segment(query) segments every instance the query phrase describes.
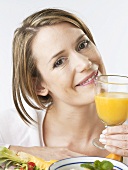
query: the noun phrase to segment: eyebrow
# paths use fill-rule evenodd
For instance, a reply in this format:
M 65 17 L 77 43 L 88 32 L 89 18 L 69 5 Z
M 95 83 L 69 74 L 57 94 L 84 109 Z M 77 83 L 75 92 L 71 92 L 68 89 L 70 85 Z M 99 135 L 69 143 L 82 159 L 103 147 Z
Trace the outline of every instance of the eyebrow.
M 63 50 L 60 51 L 51 57 L 51 58 L 48 63 L 53 59 L 57 57 L 59 55 L 65 51 Z M 83 34 L 79 36 L 76 40 L 77 43 L 81 38 L 85 36 L 85 34 Z
M 77 38 L 76 42 L 77 42 L 87 34 L 82 34 Z
M 49 61 L 48 63 L 53 59 L 57 57 L 59 55 L 65 51 L 63 50 L 61 50 L 61 51 L 52 56 L 52 57 Z

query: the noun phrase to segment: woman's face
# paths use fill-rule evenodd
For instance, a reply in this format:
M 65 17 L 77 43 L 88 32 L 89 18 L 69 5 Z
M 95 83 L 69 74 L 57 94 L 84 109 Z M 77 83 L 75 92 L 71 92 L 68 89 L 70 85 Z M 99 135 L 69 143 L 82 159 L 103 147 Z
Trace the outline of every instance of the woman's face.
M 101 57 L 96 47 L 89 39 L 82 30 L 78 28 L 71 24 L 64 22 L 66 23 L 62 23 L 55 25 L 42 27 L 34 39 L 32 46 L 32 51 L 37 61 L 37 66 L 43 78 L 41 85 L 37 91 L 38 94 L 44 96 L 48 93 L 52 96 L 54 103 L 61 102 L 66 103 L 70 105 L 83 105 L 88 104 L 94 101 L 94 80 L 97 75 L 104 72 L 104 67 L 102 63 Z

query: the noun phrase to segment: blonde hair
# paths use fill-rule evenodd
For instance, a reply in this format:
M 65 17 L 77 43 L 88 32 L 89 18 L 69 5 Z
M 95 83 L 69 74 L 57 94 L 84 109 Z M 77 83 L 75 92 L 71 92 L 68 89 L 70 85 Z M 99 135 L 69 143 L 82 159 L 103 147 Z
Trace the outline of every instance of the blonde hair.
M 46 104 L 52 101 L 52 99 L 50 95 L 44 96 L 38 96 L 35 89 L 36 83 L 37 83 L 43 80 L 43 79 L 40 74 L 36 65 L 36 61 L 32 53 L 32 42 L 34 38 L 42 26 L 51 25 L 57 24 L 62 22 L 66 22 L 70 23 L 83 30 L 90 40 L 95 44 L 93 37 L 90 31 L 83 21 L 78 18 L 78 17 L 71 13 L 60 9 L 45 9 L 31 15 L 24 20 L 21 27 L 16 29 L 15 34 L 14 32 L 13 49 L 13 82 L 12 86 L 13 90 L 13 97 L 14 103 L 19 114 L 22 119 L 27 123 L 31 123 L 31 121 L 34 121 L 31 117 L 27 112 L 24 106 L 22 99 L 22 97 L 29 106 L 33 108 L 38 110 L 46 108 Z M 34 79 L 32 78 L 36 78 L 36 82 L 34 83 L 33 84 Z

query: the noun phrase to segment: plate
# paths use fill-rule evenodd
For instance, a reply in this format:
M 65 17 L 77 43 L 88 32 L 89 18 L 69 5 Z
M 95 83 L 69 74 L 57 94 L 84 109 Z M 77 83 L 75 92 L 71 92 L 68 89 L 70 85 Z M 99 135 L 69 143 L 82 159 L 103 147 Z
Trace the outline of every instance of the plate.
M 96 160 L 103 161 L 103 160 L 107 160 L 111 162 L 111 164 L 112 162 L 114 166 L 114 170 L 128 170 L 128 166 L 118 161 L 110 159 L 98 157 L 90 157 L 83 156 L 79 157 L 76 157 L 64 159 L 58 161 L 54 163 L 50 166 L 48 170 L 84 170 L 84 168 L 80 167 L 80 164 L 85 163 L 92 163 Z

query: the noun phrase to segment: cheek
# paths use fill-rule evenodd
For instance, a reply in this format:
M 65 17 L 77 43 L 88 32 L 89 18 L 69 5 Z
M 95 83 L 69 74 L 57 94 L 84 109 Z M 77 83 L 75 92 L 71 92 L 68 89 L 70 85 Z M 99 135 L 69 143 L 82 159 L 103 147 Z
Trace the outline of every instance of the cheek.
M 106 74 L 105 66 L 103 62 L 102 57 L 100 55 L 96 55 L 98 56 L 95 58 L 95 60 L 99 66 L 99 70 L 102 74 Z M 97 59 L 96 60 L 96 58 L 97 58 Z
M 101 61 L 99 66 L 99 70 L 100 70 L 102 74 L 106 74 L 106 71 L 105 66 L 102 60 Z
M 92 55 L 91 54 L 90 60 L 99 66 L 99 71 L 103 74 L 107 73 L 106 72 L 104 64 L 101 56 L 99 52 L 97 51 L 99 50 L 93 50 Z
M 58 98 L 64 100 L 68 100 L 68 98 L 67 98 L 71 90 L 71 82 L 68 81 L 71 79 L 67 79 L 67 75 L 65 78 L 61 75 L 61 77 L 56 78 L 54 77 L 53 79 L 53 77 L 50 79 L 49 80 L 47 83 L 47 87 L 49 90 L 49 94 L 54 98 Z
M 67 65 L 63 68 L 57 69 L 51 74 L 50 78 L 53 83 L 54 84 L 61 88 L 64 88 L 66 86 L 71 86 L 73 79 L 73 75 L 72 71 L 68 65 Z
M 50 91 L 55 93 L 61 89 L 63 89 L 64 88 L 65 80 L 64 81 L 61 75 L 61 77 L 55 76 L 52 75 L 52 76 L 47 77 L 45 80 L 45 81 L 47 85 L 47 87 L 49 90 Z

